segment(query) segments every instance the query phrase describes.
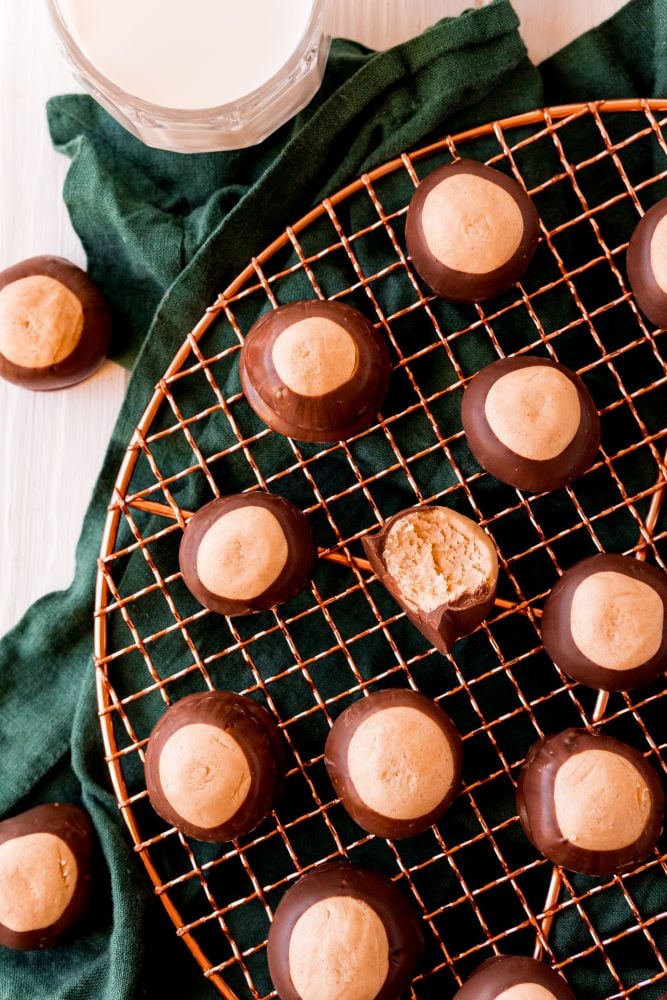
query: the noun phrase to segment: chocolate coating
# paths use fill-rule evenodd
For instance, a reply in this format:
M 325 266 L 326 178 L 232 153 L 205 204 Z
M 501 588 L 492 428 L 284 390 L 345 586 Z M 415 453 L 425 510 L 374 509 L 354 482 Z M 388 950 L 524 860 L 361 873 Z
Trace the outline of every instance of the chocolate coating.
M 555 864 L 575 872 L 591 875 L 608 875 L 631 870 L 646 859 L 655 846 L 662 829 L 664 809 L 664 794 L 658 774 L 637 750 L 611 737 L 576 729 L 569 729 L 537 742 L 531 747 L 519 777 L 517 792 L 518 813 L 524 832 L 535 848 Z M 595 850 L 579 846 L 566 838 L 560 829 L 556 813 L 555 794 L 556 779 L 560 768 L 578 754 L 589 751 L 604 751 L 618 756 L 631 764 L 641 777 L 647 788 L 650 797 L 648 818 L 641 833 L 634 842 L 616 849 Z M 594 814 L 593 801 L 590 810 Z
M 361 540 L 370 563 L 379 580 L 405 612 L 409 619 L 433 645 L 437 650 L 444 654 L 448 653 L 456 639 L 474 630 L 488 615 L 493 607 L 496 593 L 498 569 L 497 560 L 491 539 L 472 520 L 443 507 L 425 505 L 401 511 L 389 519 L 380 531 L 373 535 L 368 535 Z M 419 512 L 427 512 L 432 510 L 446 512 L 468 525 L 470 533 L 484 534 L 484 543 L 493 554 L 489 574 L 472 590 L 468 590 L 455 599 L 442 602 L 436 607 L 429 610 L 407 597 L 388 569 L 386 558 L 386 547 L 388 538 L 394 527 L 403 519 L 409 519 Z
M 454 302 L 478 302 L 500 294 L 521 278 L 528 266 L 536 249 L 539 236 L 539 219 L 535 206 L 522 187 L 514 180 L 499 171 L 473 160 L 462 159 L 432 171 L 419 185 L 409 204 L 406 222 L 406 237 L 407 247 L 416 270 L 437 295 Z M 424 229 L 424 208 L 427 198 L 438 185 L 456 175 L 469 175 L 492 183 L 511 196 L 519 210 L 523 226 L 519 243 L 514 253 L 500 265 L 491 270 L 473 273 L 450 267 L 436 257 L 429 246 Z M 501 228 L 493 218 L 480 217 L 472 204 L 470 219 L 466 208 L 462 224 L 463 232 L 471 231 L 474 238 L 483 226 L 492 241 L 495 227 Z M 448 227 L 449 221 L 443 220 L 443 227 Z
M 647 318 L 660 327 L 667 327 L 667 292 L 658 281 L 655 273 L 651 250 L 653 238 L 659 225 L 667 214 L 667 198 L 664 198 L 646 212 L 634 230 L 629 243 L 626 260 L 628 276 L 637 304 Z
M 45 834 L 57 837 L 68 848 L 76 863 L 76 881 L 68 903 L 55 921 L 46 926 L 17 930 L 0 923 L 0 945 L 14 950 L 34 950 L 54 947 L 67 937 L 88 906 L 92 887 L 92 869 L 95 839 L 91 822 L 84 809 L 68 804 L 55 803 L 38 806 L 0 823 L 0 849 L 9 842 Z M 7 900 L 2 899 L 4 892 L 17 893 L 17 882 L 11 879 L 11 884 L 0 878 L 0 907 L 4 913 Z M 22 878 L 18 883 L 19 892 L 25 895 L 25 904 L 29 910 L 34 904 L 29 885 Z M 11 901 L 12 905 L 22 906 L 24 901 L 13 894 Z M 47 890 L 45 885 L 36 894 L 38 901 Z M 46 879 L 49 873 L 44 869 L 39 873 Z M 62 868 L 57 873 L 58 880 L 62 879 Z
M 357 701 L 342 713 L 335 722 L 326 741 L 325 764 L 336 793 L 352 818 L 366 831 L 385 838 L 398 839 L 415 835 L 427 829 L 437 821 L 451 804 L 459 789 L 462 763 L 462 745 L 460 736 L 450 717 L 432 700 L 411 690 L 391 689 L 374 693 Z M 401 819 L 383 813 L 371 807 L 363 798 L 350 773 L 348 753 L 351 741 L 363 723 L 376 714 L 393 708 L 405 708 L 422 714 L 436 725 L 444 738 L 451 754 L 452 764 L 449 786 L 438 802 L 428 811 L 413 818 Z M 417 768 L 409 747 L 406 754 L 401 745 L 401 733 L 395 730 L 392 741 L 377 746 L 378 764 L 381 759 L 390 770 L 400 770 L 401 788 L 407 785 L 412 789 L 424 781 L 422 769 Z M 378 782 L 384 775 L 376 774 Z M 421 760 L 422 768 L 428 762 Z
M 171 706 L 154 727 L 147 745 L 145 767 L 147 789 L 151 803 L 161 817 L 187 835 L 199 840 L 218 843 L 234 839 L 254 829 L 271 811 L 282 787 L 285 771 L 285 755 L 283 741 L 276 723 L 268 711 L 251 699 L 230 692 L 215 691 L 187 696 Z M 179 814 L 165 793 L 160 772 L 161 755 L 169 739 L 182 728 L 202 724 L 220 729 L 234 740 L 244 755 L 249 769 L 250 781 L 247 792 L 237 811 L 224 822 L 212 827 L 203 827 L 189 821 Z M 200 767 L 206 767 L 206 762 L 202 761 Z
M 472 975 L 455 995 L 455 1000 L 494 1000 L 505 991 L 517 986 L 528 985 L 535 985 L 549 991 L 556 1000 L 575 1000 L 575 995 L 561 975 L 557 973 L 544 963 L 524 956 L 496 956 L 483 963 Z
M 267 952 L 269 970 L 273 984 L 281 1000 L 302 1000 L 291 979 L 289 955 L 291 935 L 299 918 L 316 903 L 332 897 L 351 897 L 366 904 L 378 915 L 384 927 L 388 943 L 388 971 L 384 982 L 372 1000 L 398 1000 L 407 988 L 413 976 L 415 968 L 423 953 L 423 937 L 416 913 L 401 892 L 387 879 L 378 873 L 360 866 L 333 862 L 315 868 L 302 877 L 283 897 L 278 907 L 269 933 Z M 346 1000 L 346 994 L 341 992 L 339 1000 Z
M 386 344 L 382 336 L 361 312 L 342 303 L 316 300 L 295 302 L 277 308 L 261 317 L 247 334 L 240 356 L 240 373 L 242 388 L 251 407 L 268 426 L 282 434 L 300 440 L 314 442 L 331 442 L 347 439 L 373 423 L 384 400 L 389 384 L 391 365 Z M 280 376 L 275 364 L 274 348 L 279 337 L 303 321 L 311 321 L 321 319 L 342 328 L 342 336 L 357 355 L 352 370 L 341 384 L 322 394 L 308 395 L 295 391 Z M 319 373 L 328 371 L 330 359 L 324 354 L 319 360 Z
M 111 338 L 111 316 L 105 299 L 85 271 L 63 258 L 48 256 L 30 258 L 0 272 L 0 292 L 22 279 L 40 277 L 51 279 L 73 294 L 80 304 L 82 317 L 82 327 L 80 335 L 69 353 L 55 362 L 36 367 L 19 364 L 0 353 L 0 376 L 16 385 L 35 390 L 51 390 L 63 388 L 84 380 L 98 368 L 106 356 Z M 38 300 L 25 315 L 17 316 L 16 321 L 27 328 L 34 328 L 41 314 Z M 54 336 L 58 342 L 65 331 L 55 331 Z
M 591 465 L 598 451 L 600 442 L 600 419 L 593 400 L 582 380 L 566 366 L 542 358 L 522 356 L 499 360 L 480 370 L 469 383 L 464 394 L 461 412 L 463 427 L 470 449 L 482 467 L 500 481 L 528 492 L 537 493 L 559 489 L 584 473 Z M 533 367 L 547 368 L 561 373 L 575 388 L 580 408 L 580 420 L 573 438 L 560 453 L 545 459 L 531 459 L 515 452 L 496 436 L 489 423 L 486 410 L 487 398 L 493 386 L 506 375 Z
M 651 682 L 664 673 L 667 668 L 667 576 L 662 570 L 637 559 L 615 554 L 599 554 L 583 560 L 565 572 L 551 592 L 545 603 L 541 623 L 542 642 L 547 653 L 566 675 L 588 686 L 608 691 L 633 689 Z M 571 621 L 573 599 L 580 584 L 592 575 L 605 572 L 622 574 L 632 580 L 640 581 L 654 590 L 663 605 L 662 635 L 657 651 L 644 662 L 630 669 L 610 669 L 591 659 L 578 647 L 572 634 Z M 618 622 L 618 608 L 610 604 L 610 609 Z M 588 601 L 589 612 L 593 613 Z
M 179 563 L 185 584 L 200 603 L 214 612 L 232 617 L 245 615 L 271 608 L 292 598 L 308 584 L 312 576 L 317 556 L 317 551 L 307 517 L 287 500 L 268 493 L 256 491 L 248 493 L 235 494 L 217 499 L 200 508 L 189 521 L 184 532 L 179 551 Z M 232 598 L 214 592 L 206 587 L 200 578 L 197 563 L 200 545 L 210 528 L 223 516 L 244 507 L 258 507 L 273 515 L 282 530 L 286 544 L 286 560 L 279 574 L 262 592 L 252 596 Z

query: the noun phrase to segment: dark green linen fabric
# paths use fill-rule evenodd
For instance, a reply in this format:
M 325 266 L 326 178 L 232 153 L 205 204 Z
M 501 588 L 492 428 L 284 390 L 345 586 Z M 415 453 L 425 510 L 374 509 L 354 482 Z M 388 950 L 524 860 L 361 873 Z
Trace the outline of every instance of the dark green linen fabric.
M 82 801 L 92 815 L 102 847 L 96 907 L 78 939 L 50 954 L 0 954 L 0 998 L 121 998 L 170 996 L 213 997 L 147 889 L 147 880 L 128 845 L 103 765 L 91 662 L 94 573 L 105 509 L 132 429 L 171 357 L 206 305 L 258 251 L 313 204 L 365 170 L 441 134 L 544 104 L 612 96 L 665 96 L 666 90 L 667 3 L 663 0 L 634 0 L 616 18 L 580 39 L 537 70 L 527 58 L 511 5 L 498 0 L 489 7 L 441 22 L 418 38 L 389 52 L 374 55 L 349 42 L 335 41 L 322 91 L 310 107 L 257 149 L 225 154 L 180 156 L 147 149 L 128 135 L 88 97 L 68 96 L 49 102 L 49 121 L 55 145 L 73 159 L 64 191 L 68 207 L 88 254 L 90 271 L 111 302 L 115 316 L 114 357 L 135 370 L 83 528 L 72 588 L 39 601 L 0 645 L 0 760 L 0 809 L 6 814 L 51 799 Z M 560 952 L 587 947 L 574 907 L 554 931 Z M 576 968 L 581 995 L 604 996 L 615 990 L 601 979 L 594 957 Z M 622 924 L 623 902 L 603 896 L 595 927 L 610 935 Z M 638 948 L 623 959 L 629 983 L 656 973 L 650 959 Z M 647 913 L 659 913 L 667 903 L 649 877 L 636 893 Z M 145 563 L 129 559 L 122 582 L 128 593 L 144 584 Z M 185 482 L 174 494 L 184 508 L 204 501 L 204 493 Z M 464 362 L 472 369 L 490 358 L 486 343 L 472 343 Z M 633 546 L 632 525 L 609 535 L 609 546 L 622 550 Z M 182 665 L 182 651 L 166 651 L 159 665 L 163 677 Z M 306 754 L 315 752 L 322 733 L 315 722 L 301 734 Z M 246 487 L 241 466 L 225 465 L 225 482 L 232 488 Z M 213 452 L 212 439 L 226 432 L 218 422 L 202 428 L 202 446 Z M 387 484 L 386 504 L 405 505 L 405 486 Z M 568 304 L 557 298 L 551 307 L 554 326 L 566 321 Z M 229 687 L 250 686 L 241 663 L 232 669 Z M 452 831 L 471 836 L 469 816 L 453 816 Z M 432 495 L 443 488 L 442 469 L 432 469 L 427 483 Z M 297 712 L 298 692 L 287 692 L 284 711 Z M 527 172 L 553 169 L 538 158 L 522 166 Z M 515 761 L 531 741 L 517 730 Z M 278 861 L 270 860 L 266 883 L 280 876 Z M 540 211 L 565 211 L 556 195 Z M 360 458 L 370 470 L 381 460 L 370 452 Z M 420 649 L 419 639 L 406 632 L 406 650 Z M 176 442 L 170 460 L 176 470 L 183 457 Z M 617 221 L 620 243 L 628 219 L 621 211 Z M 280 462 L 283 444 L 276 441 L 270 462 Z M 197 641 L 213 649 L 219 638 L 202 635 Z M 461 705 L 458 725 L 474 728 Z M 112 640 L 126 646 L 122 622 Z M 474 638 L 465 649 L 471 661 L 478 652 Z M 452 979 L 444 976 L 441 989 L 452 992 Z M 167 542 L 172 558 L 177 538 L 173 534 Z M 509 807 L 499 796 L 498 816 Z M 642 469 L 631 469 L 641 487 Z M 186 594 L 177 597 L 190 614 Z M 165 609 L 152 608 L 156 623 Z M 637 170 L 647 168 L 638 151 Z M 335 264 L 326 279 L 336 283 Z M 304 502 L 296 485 L 293 500 Z M 422 689 L 431 693 L 426 673 Z M 262 970 L 257 979 L 268 990 Z M 208 848 L 198 858 L 215 856 Z

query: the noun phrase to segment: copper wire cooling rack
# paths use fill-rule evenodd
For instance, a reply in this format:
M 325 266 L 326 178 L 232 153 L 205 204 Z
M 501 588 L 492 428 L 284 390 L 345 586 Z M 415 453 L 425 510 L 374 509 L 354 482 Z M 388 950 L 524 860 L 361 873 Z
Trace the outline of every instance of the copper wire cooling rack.
M 624 274 L 626 240 L 643 211 L 665 192 L 667 101 L 614 101 L 537 111 L 465 132 L 383 165 L 326 200 L 258 256 L 206 312 L 168 367 L 130 440 L 109 505 L 96 588 L 95 650 L 100 719 L 108 765 L 120 809 L 157 893 L 210 983 L 226 998 L 273 996 L 266 971 L 265 939 L 277 901 L 299 875 L 327 857 L 372 864 L 392 877 L 423 914 L 427 950 L 410 995 L 420 998 L 449 996 L 480 962 L 495 953 L 541 954 L 589 997 L 656 997 L 667 983 L 667 864 L 658 850 L 628 876 L 592 879 L 555 870 L 524 840 L 515 813 L 513 787 L 530 743 L 567 725 L 592 726 L 633 742 L 661 772 L 666 769 L 665 684 L 608 697 L 567 681 L 543 654 L 537 627 L 542 601 L 562 570 L 585 555 L 611 547 L 665 567 L 667 535 L 660 508 L 667 475 L 662 457 L 666 437 L 667 373 L 663 332 L 654 330 L 637 311 Z M 258 312 L 305 295 L 342 299 L 373 315 L 390 344 L 396 369 L 380 422 L 361 435 L 333 446 L 308 446 L 280 438 L 258 423 L 239 391 L 236 370 L 240 342 Z M 279 809 L 255 833 L 230 844 L 212 846 L 190 841 L 160 821 L 147 802 L 142 757 L 151 727 L 168 705 L 190 691 L 227 687 L 259 698 L 277 715 L 290 753 L 290 769 Z M 321 753 L 330 722 L 353 700 L 382 686 L 415 687 L 438 699 L 464 734 L 465 787 L 450 813 L 432 830 L 412 840 L 388 843 L 366 835 L 347 818 L 326 779 Z M 570 489 L 532 497 L 502 486 L 478 469 L 466 448 L 458 417 L 462 389 L 477 367 L 505 354 L 528 352 L 553 357 L 579 370 L 591 388 L 601 413 L 603 445 L 593 468 Z M 403 227 L 407 202 L 418 180 L 437 165 L 462 155 L 484 160 L 514 175 L 535 200 L 543 223 L 538 253 L 522 284 L 483 306 L 456 308 L 433 298 L 418 279 L 404 250 Z M 271 613 L 231 621 L 210 614 L 191 599 L 180 581 L 176 552 L 188 512 L 220 493 L 260 487 L 290 497 L 309 513 L 321 547 L 314 585 L 303 596 Z M 436 500 L 475 516 L 494 537 L 501 553 L 502 594 L 489 620 L 443 659 L 414 631 L 369 571 L 358 539 L 403 506 Z

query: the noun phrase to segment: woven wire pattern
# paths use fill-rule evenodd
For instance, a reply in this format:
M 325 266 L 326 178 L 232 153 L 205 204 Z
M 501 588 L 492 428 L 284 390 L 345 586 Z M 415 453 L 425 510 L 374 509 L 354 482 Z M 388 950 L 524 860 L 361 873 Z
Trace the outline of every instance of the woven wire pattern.
M 591 726 L 636 745 L 661 772 L 666 769 L 665 683 L 607 697 L 568 681 L 543 653 L 538 628 L 541 603 L 562 570 L 596 551 L 623 551 L 666 568 L 667 531 L 660 507 L 667 474 L 663 460 L 667 393 L 664 332 L 654 330 L 637 310 L 624 274 L 626 240 L 643 212 L 665 192 L 667 102 L 604 102 L 536 112 L 468 132 L 387 164 L 325 202 L 263 253 L 211 307 L 170 364 L 132 438 L 111 499 L 99 566 L 96 612 L 96 664 L 101 725 L 111 777 L 123 816 L 160 898 L 208 978 L 224 997 L 273 997 L 266 971 L 266 933 L 283 892 L 316 863 L 338 857 L 369 864 L 392 877 L 423 914 L 427 949 L 410 994 L 417 999 L 451 995 L 481 961 L 496 953 L 540 954 L 573 983 L 584 975 L 593 997 L 657 996 L 667 984 L 667 863 L 658 850 L 629 875 L 594 879 L 557 871 L 528 845 L 515 815 L 514 788 L 521 763 L 534 740 L 570 725 Z M 389 342 L 395 366 L 389 397 L 378 424 L 347 442 L 315 447 L 279 438 L 255 419 L 238 387 L 237 358 L 244 334 L 260 311 L 307 295 L 340 299 L 373 316 Z M 147 802 L 142 759 L 150 729 L 167 706 L 190 691 L 227 687 L 258 698 L 278 719 L 287 744 L 290 768 L 283 796 L 273 816 L 240 841 L 214 846 L 191 841 L 159 820 Z M 456 722 L 464 739 L 464 788 L 450 812 L 431 831 L 405 841 L 381 841 L 356 828 L 335 798 L 323 765 L 323 743 L 332 721 L 357 697 L 386 686 L 410 686 L 434 697 Z M 509 293 L 482 305 L 456 308 L 434 298 L 417 277 L 404 250 L 403 228 L 407 202 L 420 177 L 459 155 L 477 158 L 514 175 L 528 190 L 540 210 L 539 285 L 528 274 Z M 478 367 L 513 352 L 537 354 L 568 364 L 585 378 L 602 416 L 602 447 L 593 468 L 573 486 L 556 494 L 531 496 L 501 485 L 478 468 L 467 450 L 458 418 L 462 389 Z M 223 493 L 256 487 L 288 497 L 309 514 L 321 552 L 313 586 L 293 602 L 262 615 L 229 620 L 211 614 L 190 598 L 180 579 L 176 551 L 190 510 Z M 443 659 L 417 634 L 371 573 L 358 540 L 404 506 L 435 500 L 477 518 L 496 540 L 502 562 L 498 604 L 489 619 Z M 569 150 L 584 137 L 591 154 L 579 160 Z

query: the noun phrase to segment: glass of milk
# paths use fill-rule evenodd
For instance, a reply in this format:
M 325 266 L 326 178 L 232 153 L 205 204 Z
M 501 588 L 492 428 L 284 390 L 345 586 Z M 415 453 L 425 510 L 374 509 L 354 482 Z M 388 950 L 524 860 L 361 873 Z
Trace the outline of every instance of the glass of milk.
M 326 11 L 329 0 L 47 0 L 52 19 L 76 78 L 127 129 L 149 145 L 182 153 L 242 148 L 259 142 L 309 103 L 321 83 L 329 47 Z

